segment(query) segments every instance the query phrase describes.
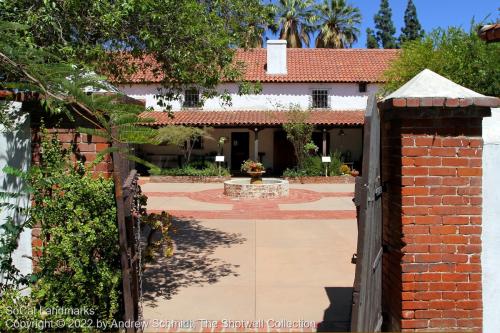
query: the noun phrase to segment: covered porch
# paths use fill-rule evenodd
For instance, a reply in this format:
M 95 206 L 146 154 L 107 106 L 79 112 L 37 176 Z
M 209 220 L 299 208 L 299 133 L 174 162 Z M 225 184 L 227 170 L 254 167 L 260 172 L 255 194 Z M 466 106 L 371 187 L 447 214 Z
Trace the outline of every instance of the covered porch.
M 280 175 L 286 169 L 295 165 L 295 157 L 292 144 L 288 140 L 282 126 L 287 120 L 286 111 L 179 111 L 174 113 L 174 117 L 169 117 L 167 113 L 153 112 L 144 113 L 145 117 L 154 119 L 153 126 L 179 125 L 205 127 L 210 127 L 210 138 L 202 138 L 194 146 L 192 154 L 192 160 L 215 161 L 215 155 L 224 155 L 224 166 L 231 170 L 233 174 L 237 174 L 243 161 L 247 159 L 251 159 L 262 162 L 269 174 Z M 312 140 L 319 148 L 318 154 L 325 156 L 336 151 L 341 154 L 344 161 L 352 166 L 359 167 L 362 153 L 362 137 L 363 111 L 316 111 L 312 110 L 307 122 L 316 125 Z M 179 167 L 183 162 L 183 153 L 180 147 L 169 145 L 141 145 L 138 153 L 144 158 L 161 168 L 172 168 Z M 226 138 L 224 145 L 219 145 L 219 138 Z

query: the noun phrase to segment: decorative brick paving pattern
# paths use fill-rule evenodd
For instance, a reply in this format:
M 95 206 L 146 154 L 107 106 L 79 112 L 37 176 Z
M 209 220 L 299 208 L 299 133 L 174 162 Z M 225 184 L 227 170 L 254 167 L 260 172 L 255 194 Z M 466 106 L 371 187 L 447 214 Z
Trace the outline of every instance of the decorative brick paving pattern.
M 290 189 L 290 193 L 288 197 L 284 198 L 258 199 L 231 198 L 224 195 L 223 190 L 215 189 L 207 190 L 191 192 L 143 192 L 149 197 L 187 197 L 197 201 L 213 203 L 220 203 L 235 204 L 235 202 L 243 202 L 259 204 L 270 202 L 274 202 L 277 204 L 281 204 L 302 203 L 316 201 L 324 197 L 354 197 L 354 192 L 319 192 L 302 189 Z
M 310 190 L 300 189 L 290 189 L 290 196 L 282 198 L 258 199 L 231 198 L 224 195 L 222 189 L 212 189 L 210 190 L 188 192 L 144 192 L 149 197 L 160 197 L 164 198 L 175 197 L 185 197 L 202 203 L 232 204 L 234 209 L 227 211 L 216 210 L 210 211 L 184 210 L 170 210 L 169 213 L 176 217 L 181 218 L 214 219 L 280 219 L 284 220 L 289 219 L 355 219 L 356 215 L 354 207 L 350 210 L 339 210 L 334 207 L 330 210 L 280 210 L 279 204 L 285 204 L 304 203 L 317 201 L 324 197 L 353 197 L 353 192 L 318 192 Z M 149 209 L 148 213 L 160 213 L 161 210 Z

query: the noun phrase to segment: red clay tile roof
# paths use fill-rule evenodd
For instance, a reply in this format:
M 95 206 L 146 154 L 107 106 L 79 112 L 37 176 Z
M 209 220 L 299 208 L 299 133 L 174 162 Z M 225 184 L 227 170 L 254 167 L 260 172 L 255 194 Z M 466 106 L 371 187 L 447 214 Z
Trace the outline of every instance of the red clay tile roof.
M 156 121 L 146 124 L 151 126 L 156 125 L 160 126 L 169 125 L 211 126 L 250 126 L 259 125 L 274 126 L 283 124 L 286 120 L 286 111 L 217 111 L 188 110 L 173 112 L 174 118 L 169 117 L 168 113 L 162 112 L 143 112 L 141 116 L 145 118 L 153 119 Z M 317 125 L 331 125 L 358 126 L 363 124 L 364 120 L 364 111 L 360 110 L 342 111 L 338 111 L 312 110 L 309 120 L 309 123 Z
M 289 48 L 287 51 L 287 75 L 270 75 L 266 74 L 266 49 L 237 50 L 235 57 L 236 61 L 241 61 L 246 64 L 245 79 L 250 81 L 273 82 L 382 82 L 381 74 L 388 68 L 391 61 L 395 59 L 398 55 L 398 50 L 351 49 L 299 49 Z
M 242 62 L 245 66 L 244 79 L 248 81 L 273 82 L 382 82 L 382 74 L 388 67 L 391 61 L 399 55 L 399 50 L 383 49 L 300 49 L 288 48 L 287 53 L 287 65 L 288 73 L 284 75 L 266 75 L 266 49 L 260 49 L 236 50 L 235 62 Z M 163 78 L 163 74 L 150 68 L 143 68 L 125 79 L 123 83 L 159 83 Z M 154 64 L 153 57 L 147 56 L 141 61 L 145 63 Z M 131 62 L 139 67 L 141 63 L 139 59 Z

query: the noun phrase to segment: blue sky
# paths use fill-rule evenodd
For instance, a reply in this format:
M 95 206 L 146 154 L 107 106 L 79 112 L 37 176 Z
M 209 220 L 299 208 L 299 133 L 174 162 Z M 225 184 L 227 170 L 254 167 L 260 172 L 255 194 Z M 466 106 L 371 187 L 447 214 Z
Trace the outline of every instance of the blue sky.
M 489 21 L 496 21 L 499 17 L 500 2 L 497 0 L 413 0 L 417 10 L 418 18 L 426 32 L 438 27 L 461 26 L 468 31 L 471 20 L 474 16 L 476 22 L 482 21 L 490 13 Z M 366 27 L 374 28 L 373 17 L 378 10 L 380 5 L 380 0 L 347 0 L 353 5 L 357 6 L 360 10 L 363 18 L 360 30 L 361 34 L 357 43 L 352 47 L 359 47 L 364 48 L 366 44 Z M 392 15 L 393 21 L 396 27 L 396 36 L 399 36 L 401 29 L 404 24 L 404 12 L 406 8 L 407 0 L 388 0 L 392 9 Z

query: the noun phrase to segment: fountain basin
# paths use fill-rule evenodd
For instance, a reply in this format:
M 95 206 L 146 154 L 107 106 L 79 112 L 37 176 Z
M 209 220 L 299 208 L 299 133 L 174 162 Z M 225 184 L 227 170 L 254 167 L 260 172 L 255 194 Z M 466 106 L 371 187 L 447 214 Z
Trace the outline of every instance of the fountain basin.
M 275 178 L 263 178 L 263 182 L 260 184 L 250 184 L 250 178 L 239 178 L 233 179 L 224 182 L 224 195 L 235 198 L 275 198 L 288 196 L 289 192 L 289 182 L 286 180 Z

